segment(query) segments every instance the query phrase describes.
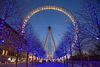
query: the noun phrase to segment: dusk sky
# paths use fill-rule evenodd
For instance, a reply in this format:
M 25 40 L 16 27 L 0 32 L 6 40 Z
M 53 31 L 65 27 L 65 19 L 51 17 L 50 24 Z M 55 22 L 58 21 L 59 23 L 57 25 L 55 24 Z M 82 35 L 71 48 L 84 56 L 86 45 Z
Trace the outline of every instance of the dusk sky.
M 100 61 L 100 0 L 0 0 L 0 67 L 4 66 L 5 67 L 7 66 L 12 67 L 9 65 L 14 65 L 16 67 L 20 66 L 20 62 L 22 65 L 21 67 L 25 66 L 27 67 L 33 67 L 35 64 L 35 67 L 40 63 L 41 64 L 46 62 L 46 64 L 50 63 L 50 65 L 53 63 L 60 63 L 66 66 L 69 66 L 70 64 L 67 63 L 71 62 L 71 65 L 73 67 L 73 65 L 80 67 L 86 66 L 91 64 L 93 67 L 97 64 L 97 67 L 98 67 L 98 63 L 91 63 L 93 62 L 91 61 L 96 62 Z M 79 63 L 77 65 L 76 63 L 78 59 Z M 50 66 L 48 65 L 46 65 L 46 67 Z M 31 62 L 31 66 L 30 65 Z
M 63 37 L 65 33 L 65 32 L 70 31 L 71 28 L 73 28 L 73 24 L 71 20 L 63 13 L 55 10 L 43 10 L 45 11 L 41 11 L 35 14 L 29 19 L 27 23 L 30 23 L 34 32 L 38 37 L 42 43 L 43 44 L 44 44 L 46 36 L 48 29 L 49 23 L 51 26 L 51 27 L 54 38 L 56 45 L 57 47 L 61 41 L 61 40 Z M 72 13 L 72 15 L 76 17 L 77 16 L 76 12 L 78 12 L 82 6 L 82 4 L 84 4 L 84 2 L 83 2 L 84 0 L 76 0 L 78 1 L 74 0 L 17 0 L 16 4 L 14 5 L 20 5 L 20 8 L 24 8 L 25 9 L 21 11 L 23 11 L 21 16 L 24 18 L 26 15 L 34 9 L 38 7 L 50 5 L 53 5 L 58 6 L 65 9 L 66 10 L 67 10 Z M 6 22 L 16 29 L 17 28 L 13 26 L 12 21 L 15 19 L 7 19 Z M 98 1 L 100 0 L 95 0 Z M 72 33 L 74 33 L 73 31 Z
M 53 34 L 56 46 L 57 47 L 60 43 L 63 37 L 66 32 L 71 31 L 72 27 L 73 29 L 73 24 L 71 20 L 63 13 L 55 10 L 45 10 L 41 11 L 37 13 L 32 16 L 31 17 L 28 21 L 27 23 L 29 23 L 31 27 L 35 34 L 42 43 L 43 46 L 44 44 L 47 33 L 49 24 L 51 25 L 52 34 Z M 22 11 L 22 15 L 21 15 L 23 18 L 30 12 L 34 9 L 38 7 L 50 5 L 53 5 L 58 6 L 65 9 L 66 10 L 67 10 L 72 13 L 73 16 L 77 17 L 76 11 L 77 12 L 78 12 L 82 6 L 83 3 L 84 5 L 84 0 L 76 0 L 78 1 L 74 0 L 18 0 L 18 3 L 17 1 L 16 5 L 20 5 L 22 9 L 23 8 L 25 9 Z M 7 20 L 8 24 L 9 24 L 14 28 L 16 29 L 16 24 L 14 27 L 13 24 L 11 22 L 14 20 L 12 19 L 9 20 L 8 18 L 8 22 Z M 74 33 L 73 30 L 72 33 Z M 25 33 L 27 33 L 26 31 Z
M 63 37 L 65 33 L 65 32 L 70 31 L 70 30 L 73 26 L 72 22 L 71 21 L 66 15 L 61 12 L 54 10 L 43 10 L 45 11 L 41 11 L 32 16 L 28 21 L 28 23 L 29 23 L 31 24 L 35 34 L 36 34 L 36 37 L 37 35 L 42 43 L 43 44 L 44 44 L 48 29 L 49 24 L 51 25 L 52 33 L 53 34 L 56 46 L 58 46 L 61 41 L 61 40 Z M 20 0 L 23 1 L 20 3 L 26 4 L 23 6 L 27 8 L 27 12 L 29 11 L 32 11 L 32 9 L 42 6 L 49 5 L 47 4 L 52 5 L 59 6 L 67 10 L 73 14 L 74 17 L 74 12 L 78 10 L 79 10 L 79 9 L 81 5 L 79 4 L 83 1 L 81 0 L 76 0 L 78 1 L 72 0 L 67 1 L 69 0 L 22 0 L 24 1 Z M 28 13 L 26 13 L 26 14 L 27 15 Z

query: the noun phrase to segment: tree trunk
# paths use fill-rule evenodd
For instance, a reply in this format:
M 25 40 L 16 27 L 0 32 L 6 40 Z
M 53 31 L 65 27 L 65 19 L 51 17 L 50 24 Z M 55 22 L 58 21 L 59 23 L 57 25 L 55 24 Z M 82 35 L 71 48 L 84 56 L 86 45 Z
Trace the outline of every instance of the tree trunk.
M 19 52 L 17 50 L 16 58 L 15 67 L 17 67 L 18 61 L 18 56 Z
M 72 65 L 72 67 L 73 67 L 73 62 L 72 51 L 71 47 L 70 45 L 71 55 L 71 60 L 70 58 Z
M 32 56 L 32 66 L 33 64 L 33 54 Z
M 26 67 L 28 67 L 28 57 L 29 53 L 27 53 L 26 62 Z
M 73 67 L 73 62 L 72 51 L 71 53 L 71 59 L 72 67 Z
M 83 62 L 82 51 L 83 50 L 79 49 L 80 56 L 82 67 L 83 67 Z

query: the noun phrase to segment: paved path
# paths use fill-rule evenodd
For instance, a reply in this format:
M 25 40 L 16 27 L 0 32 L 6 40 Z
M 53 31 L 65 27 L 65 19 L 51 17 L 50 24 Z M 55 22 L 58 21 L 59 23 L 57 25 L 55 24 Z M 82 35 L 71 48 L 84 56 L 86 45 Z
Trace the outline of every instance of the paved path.
M 69 67 L 64 65 L 63 64 L 57 63 L 56 63 L 40 63 L 36 64 L 29 64 L 29 67 Z M 0 67 L 14 67 L 16 65 L 12 64 L 1 64 Z M 26 67 L 25 64 L 18 64 L 18 67 Z

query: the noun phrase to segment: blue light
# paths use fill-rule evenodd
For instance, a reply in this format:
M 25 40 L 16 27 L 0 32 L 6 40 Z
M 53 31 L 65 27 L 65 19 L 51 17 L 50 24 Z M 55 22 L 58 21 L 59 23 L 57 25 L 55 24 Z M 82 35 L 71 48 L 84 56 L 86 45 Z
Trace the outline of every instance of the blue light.
M 1 26 L 0 29 L 3 29 Z
M 99 26 L 100 25 L 100 21 L 98 21 Z
M 12 8 L 12 5 L 8 6 L 11 8 Z
M 98 16 L 94 15 L 95 18 L 98 18 L 96 17 Z
M 4 23 L 3 19 L 1 22 Z
M 0 43 L 1 45 L 2 41 L 0 38 Z
M 0 26 L 3 26 L 5 24 L 0 24 Z
M 9 31 L 5 32 L 8 34 L 9 34 Z
M 0 43 L 3 43 L 5 41 L 1 39 L 0 38 Z

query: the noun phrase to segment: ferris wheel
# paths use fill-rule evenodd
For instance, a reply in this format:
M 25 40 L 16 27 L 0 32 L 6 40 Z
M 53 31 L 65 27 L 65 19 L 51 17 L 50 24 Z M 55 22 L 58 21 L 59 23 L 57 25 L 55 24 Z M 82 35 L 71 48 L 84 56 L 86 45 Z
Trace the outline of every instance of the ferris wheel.
M 76 43 L 77 43 L 79 30 L 78 27 L 77 22 L 74 16 L 72 16 L 72 14 L 67 10 L 66 10 L 63 8 L 56 6 L 52 5 L 48 5 L 46 6 L 42 6 L 32 10 L 32 11 L 29 12 L 27 16 L 26 15 L 23 21 L 22 30 L 21 32 L 23 36 L 24 32 L 25 33 L 24 29 L 28 21 L 31 17 L 33 15 L 39 12 L 39 11 L 48 10 L 55 10 L 59 11 L 63 13 L 70 18 L 73 23 L 74 28 L 75 30 L 74 37 L 74 41 L 71 45 L 72 49 Z

